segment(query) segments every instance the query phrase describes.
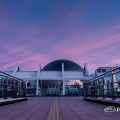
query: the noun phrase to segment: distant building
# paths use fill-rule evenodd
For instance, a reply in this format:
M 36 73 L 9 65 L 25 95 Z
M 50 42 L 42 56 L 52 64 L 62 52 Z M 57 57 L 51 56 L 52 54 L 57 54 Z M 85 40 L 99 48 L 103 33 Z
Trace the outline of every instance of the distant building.
M 95 70 L 95 74 L 89 74 L 89 72 L 87 68 L 87 66 L 85 63 L 83 68 L 78 64 L 70 60 L 62 59 L 58 60 L 55 60 L 49 63 L 42 68 L 39 65 L 39 70 L 37 71 L 22 71 L 17 65 L 16 68 L 12 71 L 5 71 L 5 73 L 9 74 L 17 78 L 21 79 L 26 80 L 26 86 L 27 90 L 26 92 L 27 96 L 33 96 L 37 95 L 39 96 L 56 95 L 58 96 L 63 95 L 83 95 L 83 82 L 85 82 L 87 80 L 91 80 L 91 79 L 103 74 L 112 70 L 116 68 L 117 67 L 100 67 Z M 106 82 L 107 82 L 111 81 L 112 77 L 110 76 L 104 78 Z M 116 79 L 120 78 L 120 75 L 116 74 Z
M 83 68 L 81 66 L 74 62 L 69 60 L 63 59 L 59 59 L 61 60 L 56 60 L 49 63 L 44 67 L 42 69 L 40 66 L 38 71 L 21 71 L 21 70 L 18 65 L 13 71 L 6 71 L 6 73 L 14 76 L 18 78 L 23 79 L 27 81 L 27 95 L 33 96 L 34 95 L 41 95 L 39 96 L 45 95 L 43 96 L 50 95 L 82 95 L 83 93 L 83 81 L 87 80 L 89 79 L 89 75 L 86 64 L 85 64 Z
M 102 74 L 106 72 L 108 72 L 116 68 L 117 67 L 100 67 L 96 69 L 95 72 L 95 76 L 101 75 Z

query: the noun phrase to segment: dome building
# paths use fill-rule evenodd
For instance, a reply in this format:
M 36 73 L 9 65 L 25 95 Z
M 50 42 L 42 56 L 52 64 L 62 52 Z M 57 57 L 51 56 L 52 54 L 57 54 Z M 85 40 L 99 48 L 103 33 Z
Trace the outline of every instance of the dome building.
M 62 62 L 64 65 L 64 71 L 83 71 L 83 68 L 81 66 L 74 62 L 69 60 L 63 59 L 59 60 L 56 60 L 49 63 L 41 70 L 46 71 L 62 71 Z
M 49 63 L 42 68 L 40 67 L 38 71 L 21 71 L 19 67 L 20 66 L 16 66 L 16 68 L 12 71 L 7 71 L 6 73 L 10 74 L 16 77 L 27 80 L 27 95 L 32 95 L 30 96 L 37 95 L 43 96 L 50 95 L 70 95 L 74 94 L 77 95 L 82 94 L 81 91 L 83 87 L 83 81 L 88 80 L 89 76 L 87 68 L 85 63 L 83 68 L 78 64 L 73 61 L 65 59 L 58 59 L 60 60 L 55 60 Z

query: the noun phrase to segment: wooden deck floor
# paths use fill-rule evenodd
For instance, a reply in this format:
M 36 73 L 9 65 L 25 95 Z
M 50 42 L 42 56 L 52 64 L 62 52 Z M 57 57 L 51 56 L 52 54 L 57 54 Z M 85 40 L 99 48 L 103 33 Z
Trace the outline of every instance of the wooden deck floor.
M 0 106 L 0 120 L 120 120 L 120 112 L 106 112 L 105 113 L 104 108 L 108 106 L 104 105 L 103 105 L 86 101 L 85 101 L 80 97 L 34 97 L 32 98 L 28 98 L 28 101 L 25 101 L 17 103 L 4 106 Z

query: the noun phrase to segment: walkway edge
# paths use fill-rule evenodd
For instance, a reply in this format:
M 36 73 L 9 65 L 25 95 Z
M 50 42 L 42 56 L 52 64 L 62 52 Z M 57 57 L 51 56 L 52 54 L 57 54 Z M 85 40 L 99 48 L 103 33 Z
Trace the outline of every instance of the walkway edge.
M 84 98 L 85 101 L 88 101 L 101 104 L 112 106 L 115 106 L 120 107 L 120 103 L 110 101 L 100 100 L 87 98 Z
M 26 98 L 21 98 L 17 99 L 10 100 L 6 101 L 8 100 L 0 102 L 0 106 L 11 104 L 18 102 L 25 101 L 28 99 Z

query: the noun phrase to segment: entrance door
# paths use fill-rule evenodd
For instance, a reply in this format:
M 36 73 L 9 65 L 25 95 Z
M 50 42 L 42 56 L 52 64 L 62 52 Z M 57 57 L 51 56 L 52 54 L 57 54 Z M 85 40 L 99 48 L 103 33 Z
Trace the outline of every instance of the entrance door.
M 42 80 L 42 83 L 40 80 L 39 86 L 41 86 L 40 89 L 41 87 L 41 92 L 42 96 L 60 96 L 61 94 L 61 89 L 62 81 L 60 80 Z

